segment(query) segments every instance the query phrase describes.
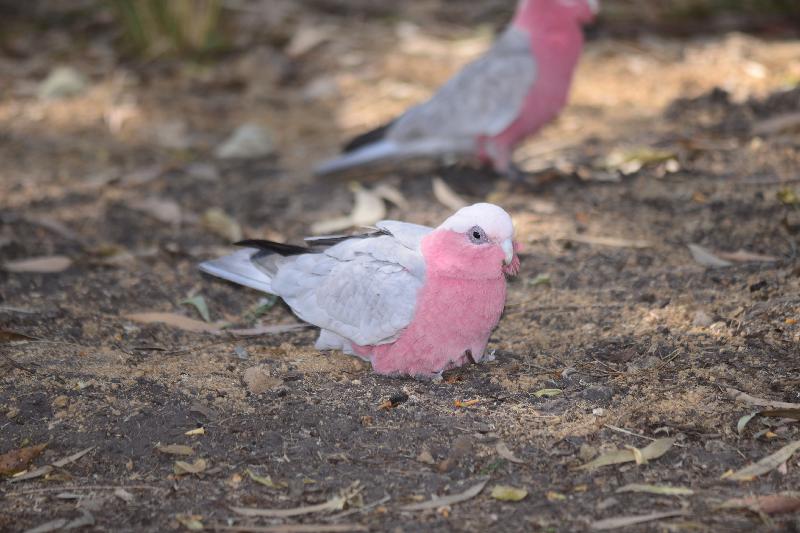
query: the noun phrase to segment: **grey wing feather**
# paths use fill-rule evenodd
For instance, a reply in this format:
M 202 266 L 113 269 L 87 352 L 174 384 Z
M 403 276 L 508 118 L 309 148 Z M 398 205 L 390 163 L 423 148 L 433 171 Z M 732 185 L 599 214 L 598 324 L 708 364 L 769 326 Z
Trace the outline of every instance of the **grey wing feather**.
M 424 282 L 425 264 L 419 249 L 408 248 L 399 240 L 388 234 L 372 238 L 347 240 L 333 246 L 323 253 L 294 256 L 281 265 L 271 283 L 274 292 L 282 297 L 299 317 L 326 330 L 331 331 L 360 345 L 371 345 L 392 342 L 412 320 L 416 306 L 417 294 Z
M 537 68 L 530 46 L 528 34 L 513 27 L 505 31 L 485 54 L 465 67 L 445 84 L 430 100 L 409 110 L 397 120 L 387 133 L 387 139 L 403 142 L 429 137 L 468 138 L 497 135 L 507 128 L 519 115 L 526 95 L 535 81 Z

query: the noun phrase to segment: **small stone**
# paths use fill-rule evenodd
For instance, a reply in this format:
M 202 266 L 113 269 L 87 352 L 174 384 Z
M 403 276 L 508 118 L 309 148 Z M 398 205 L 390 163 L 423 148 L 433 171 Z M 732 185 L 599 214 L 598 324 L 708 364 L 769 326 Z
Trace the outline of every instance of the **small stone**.
M 78 71 L 72 67 L 66 66 L 60 66 L 52 70 L 45 80 L 40 83 L 37 93 L 39 98 L 43 100 L 51 100 L 71 97 L 76 96 L 83 92 L 87 86 L 86 78 Z
M 283 384 L 282 380 L 271 376 L 268 369 L 262 366 L 253 366 L 244 371 L 243 380 L 251 394 L 260 394 L 277 387 Z
M 423 449 L 417 457 L 416 460 L 422 463 L 432 465 L 436 463 L 430 451 Z
M 6 417 L 9 419 L 13 419 L 19 415 L 20 411 L 19 409 L 15 407 L 11 407 L 6 413 Z
M 592 410 L 592 414 L 595 416 L 601 417 L 605 415 L 605 410 L 602 408 L 595 408 Z
M 53 400 L 52 404 L 54 408 L 64 408 L 68 406 L 69 404 L 69 399 L 68 397 L 64 395 L 60 395 Z
M 265 157 L 271 155 L 275 150 L 274 143 L 269 131 L 259 125 L 251 123 L 246 123 L 235 130 L 230 137 L 217 147 L 215 151 L 215 156 L 220 159 L 255 158 Z
M 240 359 L 245 360 L 249 359 L 249 355 L 248 352 L 244 346 L 238 345 L 234 347 L 234 354 Z
M 597 404 L 606 404 L 613 398 L 613 389 L 606 386 L 595 385 L 587 388 L 580 392 L 580 397 L 590 402 Z
M 713 318 L 707 313 L 701 310 L 699 310 L 694 313 L 692 321 L 692 325 L 696 327 L 704 328 L 710 326 L 713 322 Z

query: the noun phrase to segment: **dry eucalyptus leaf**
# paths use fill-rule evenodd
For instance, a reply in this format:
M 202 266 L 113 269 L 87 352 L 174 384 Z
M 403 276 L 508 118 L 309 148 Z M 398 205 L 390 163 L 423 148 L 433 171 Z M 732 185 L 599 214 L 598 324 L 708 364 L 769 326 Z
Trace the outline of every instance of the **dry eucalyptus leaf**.
M 231 507 L 231 510 L 239 515 L 251 517 L 261 517 L 284 518 L 320 512 L 325 512 L 338 511 L 343 509 L 347 499 L 340 497 L 335 497 L 325 502 L 320 504 L 287 509 L 250 508 L 236 507 Z
M 162 312 L 146 312 L 144 313 L 137 313 L 125 315 L 124 318 L 137 322 L 150 324 L 153 323 L 161 323 L 186 331 L 200 333 L 220 333 L 221 331 L 218 325 L 214 324 L 209 324 L 202 321 L 189 318 L 178 314 Z
M 194 450 L 190 446 L 178 444 L 170 444 L 168 445 L 155 446 L 157 450 L 163 453 L 175 455 L 179 455 L 190 456 L 194 454 Z
M 501 458 L 505 459 L 513 463 L 521 464 L 525 464 L 525 461 L 520 459 L 516 457 L 513 453 L 503 441 L 499 441 L 496 445 L 496 450 L 498 454 Z
M 520 501 L 526 498 L 528 494 L 527 490 L 510 486 L 502 485 L 497 485 L 493 487 L 490 496 L 495 499 L 502 501 L 510 501 L 515 502 Z
M 454 211 L 456 211 L 468 205 L 466 201 L 464 200 L 456 193 L 439 177 L 434 177 L 432 180 L 432 187 L 435 198 L 443 205 Z
M 800 409 L 800 403 L 791 403 L 755 397 L 746 393 L 730 387 L 726 387 L 725 391 L 728 397 L 733 400 L 750 405 L 769 408 L 770 409 Z
M 576 468 L 581 469 L 595 469 L 604 466 L 629 462 L 633 462 L 637 460 L 637 456 L 631 449 L 623 449 L 604 454 L 589 462 Z M 639 460 L 645 462 L 661 457 L 671 448 L 675 440 L 674 438 L 662 438 L 654 441 L 646 447 L 639 450 L 641 454 Z
M 659 485 L 639 484 L 634 483 L 632 484 L 628 484 L 618 488 L 616 491 L 617 493 L 630 492 L 639 492 L 652 494 L 678 496 L 684 496 L 693 495 L 694 491 L 688 488 Z
M 800 449 L 800 440 L 794 441 L 786 445 L 774 453 L 745 468 L 741 469 L 726 477 L 729 479 L 740 481 L 750 481 L 761 475 L 765 474 L 773 470 L 791 458 L 794 453 Z
M 704 266 L 713 268 L 728 267 L 732 265 L 731 262 L 720 258 L 707 249 L 696 244 L 689 244 L 688 247 L 694 260 L 699 264 Z
M 187 529 L 191 531 L 202 531 L 204 528 L 201 515 L 186 515 L 180 514 L 175 516 L 176 520 Z
M 198 312 L 205 322 L 211 322 L 209 310 L 206 301 L 202 295 L 196 295 L 180 302 L 181 305 L 190 305 L 194 307 Z
M 197 474 L 201 473 L 207 469 L 207 462 L 201 458 L 197 458 L 192 464 L 184 461 L 175 461 L 173 470 L 176 475 Z
M 27 465 L 42 453 L 47 446 L 45 442 L 44 444 L 35 445 L 12 450 L 0 456 L 0 475 L 9 475 L 25 469 Z
M 76 461 L 93 450 L 96 446 L 91 446 L 64 458 L 63 458 L 52 463 L 53 466 L 60 468 L 66 466 L 66 465 Z
M 241 336 L 255 336 L 269 334 L 276 334 L 288 332 L 309 327 L 312 327 L 308 324 L 298 323 L 294 323 L 290 324 L 266 325 L 265 324 L 259 325 L 252 328 L 238 329 L 226 329 L 225 331 L 234 335 Z
M 0 329 L 0 343 L 12 342 L 21 341 L 32 340 L 36 340 L 35 337 L 32 337 L 25 334 L 9 330 Z
M 71 259 L 65 256 L 57 255 L 51 256 L 41 256 L 9 261 L 3 263 L 3 269 L 9 272 L 16 273 L 59 273 L 68 269 L 73 263 Z
M 242 229 L 238 222 L 237 222 L 222 210 L 218 208 L 210 208 L 203 213 L 201 220 L 202 224 L 206 229 L 219 236 L 231 242 L 236 242 L 242 240 Z
M 181 208 L 176 202 L 166 199 L 152 197 L 132 202 L 129 204 L 129 208 L 142 212 L 163 223 L 176 225 L 180 224 L 183 218 Z
M 251 479 L 256 482 L 269 488 L 275 489 L 279 489 L 287 487 L 285 483 L 275 483 L 269 475 L 263 476 L 256 474 L 249 469 L 247 469 L 246 472 Z
M 560 389 L 549 388 L 545 389 L 542 389 L 535 392 L 533 394 L 536 398 L 546 397 L 548 398 L 560 395 L 563 391 Z
M 775 494 L 730 499 L 721 504 L 719 508 L 726 509 L 746 509 L 758 513 L 774 514 L 790 512 L 794 512 L 800 510 L 800 492 L 792 491 L 788 491 Z
M 688 515 L 690 511 L 682 510 L 674 510 L 676 511 L 659 512 L 651 513 L 646 515 L 628 516 L 617 517 L 600 520 L 591 524 L 590 528 L 593 530 L 611 530 L 658 520 Z
M 774 256 L 754 253 L 741 249 L 734 252 L 716 252 L 717 256 L 722 259 L 734 262 L 775 262 L 779 260 L 779 258 Z
M 440 507 L 463 502 L 476 497 L 483 489 L 488 481 L 488 478 L 461 493 L 439 497 L 435 497 L 430 500 L 418 503 L 407 505 L 400 508 L 401 511 L 413 511 L 431 509 L 436 509 Z
M 408 202 L 400 190 L 388 184 L 380 184 L 373 188 L 373 194 L 395 205 L 400 208 L 405 210 L 409 208 Z

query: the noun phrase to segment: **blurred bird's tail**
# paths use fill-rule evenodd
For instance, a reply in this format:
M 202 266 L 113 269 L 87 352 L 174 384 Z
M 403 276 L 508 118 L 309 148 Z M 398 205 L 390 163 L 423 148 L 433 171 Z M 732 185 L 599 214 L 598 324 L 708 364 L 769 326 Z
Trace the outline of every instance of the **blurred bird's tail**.
M 204 262 L 199 265 L 200 270 L 209 274 L 229 281 L 272 294 L 271 280 L 274 274 L 267 267 L 261 266 L 257 260 L 262 251 L 250 248 L 246 248 L 216 259 Z
M 375 143 L 367 144 L 329 160 L 323 163 L 314 170 L 315 175 L 326 175 L 341 172 L 349 169 L 390 159 L 402 155 L 395 142 L 386 140 L 382 140 Z

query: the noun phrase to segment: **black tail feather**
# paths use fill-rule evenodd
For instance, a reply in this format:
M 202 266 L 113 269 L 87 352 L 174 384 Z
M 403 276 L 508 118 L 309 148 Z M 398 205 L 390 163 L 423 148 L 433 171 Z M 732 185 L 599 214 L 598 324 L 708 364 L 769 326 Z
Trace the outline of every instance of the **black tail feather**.
M 294 245 L 259 239 L 247 239 L 233 243 L 237 246 L 240 246 L 254 248 L 264 251 L 272 252 L 284 256 L 297 255 L 309 253 L 313 253 L 314 251 L 307 247 Z
M 359 135 L 353 138 L 344 145 L 342 149 L 343 153 L 351 152 L 363 146 L 382 140 L 389 128 L 396 122 L 394 120 L 374 129 Z

